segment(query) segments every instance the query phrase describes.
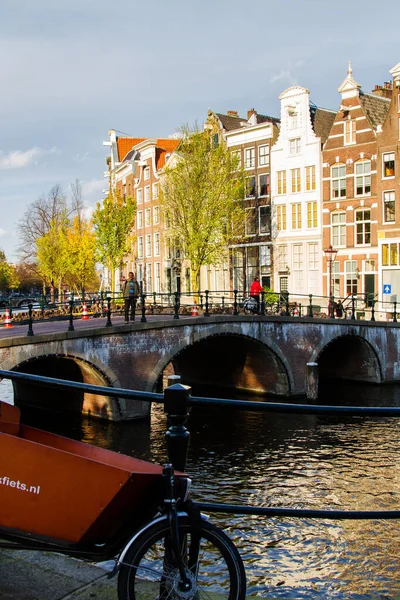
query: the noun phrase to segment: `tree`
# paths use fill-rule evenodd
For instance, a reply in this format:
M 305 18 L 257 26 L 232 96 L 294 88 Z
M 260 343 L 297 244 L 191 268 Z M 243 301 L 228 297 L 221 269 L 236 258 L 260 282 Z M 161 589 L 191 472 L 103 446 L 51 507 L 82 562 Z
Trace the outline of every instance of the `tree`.
M 72 224 L 67 233 L 69 271 L 68 280 L 71 287 L 73 286 L 78 290 L 83 291 L 89 286 L 96 284 L 98 277 L 96 271 L 96 237 L 91 222 L 83 217 L 82 211 L 73 219 Z
M 18 288 L 19 282 L 16 271 L 13 265 L 7 262 L 6 256 L 3 250 L 0 250 L 0 291 L 3 292 L 8 290 L 11 288 Z
M 62 282 L 70 267 L 68 240 L 68 221 L 62 222 L 52 221 L 49 231 L 36 240 L 38 265 L 38 269 L 41 275 L 52 285 L 57 287 L 60 293 L 62 289 Z
M 112 291 L 114 291 L 115 283 L 115 271 L 119 266 L 123 258 L 131 249 L 133 240 L 131 234 L 136 212 L 136 204 L 133 199 L 129 197 L 123 199 L 117 191 L 110 191 L 107 197 L 103 200 L 102 204 L 98 202 L 92 218 L 96 236 L 98 259 L 111 271 Z
M 243 196 L 243 175 L 238 166 L 237 158 L 223 145 L 214 146 L 210 132 L 191 131 L 184 127 L 182 140 L 178 148 L 178 156 L 175 164 L 164 171 L 161 199 L 164 221 L 167 227 L 166 234 L 172 244 L 179 248 L 184 257 L 190 261 L 192 290 L 199 290 L 201 267 L 205 265 L 217 265 L 226 254 L 227 248 L 233 237 L 237 240 L 243 229 L 244 213 L 241 200 Z

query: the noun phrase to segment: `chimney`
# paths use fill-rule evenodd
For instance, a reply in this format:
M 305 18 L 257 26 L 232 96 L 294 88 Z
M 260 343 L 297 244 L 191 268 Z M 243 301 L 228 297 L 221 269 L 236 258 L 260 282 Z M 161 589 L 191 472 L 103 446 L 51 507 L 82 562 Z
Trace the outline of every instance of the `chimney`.
M 249 121 L 250 117 L 254 114 L 257 114 L 256 110 L 253 108 L 251 108 L 251 109 L 247 111 L 247 118 Z
M 388 98 L 390 99 L 392 96 L 392 83 L 390 82 L 384 82 L 383 86 L 377 85 L 376 84 L 374 90 L 372 90 L 372 94 L 379 97 Z
M 227 116 L 239 117 L 238 116 L 238 112 L 234 110 L 228 110 L 227 112 Z

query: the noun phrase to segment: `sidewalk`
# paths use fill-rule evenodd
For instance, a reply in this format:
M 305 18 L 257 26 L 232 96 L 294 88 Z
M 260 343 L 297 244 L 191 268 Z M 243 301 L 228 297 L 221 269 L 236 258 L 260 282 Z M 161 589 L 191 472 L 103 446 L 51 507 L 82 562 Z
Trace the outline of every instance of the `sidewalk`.
M 59 554 L 46 552 L 0 549 L 0 600 L 117 600 L 117 577 L 108 580 L 106 570 L 79 560 Z

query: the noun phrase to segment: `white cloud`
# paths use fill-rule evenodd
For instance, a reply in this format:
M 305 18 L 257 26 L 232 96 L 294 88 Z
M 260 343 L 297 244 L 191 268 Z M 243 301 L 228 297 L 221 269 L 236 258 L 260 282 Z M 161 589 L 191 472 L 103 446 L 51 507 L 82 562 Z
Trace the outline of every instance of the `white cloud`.
M 287 70 L 281 69 L 280 72 L 274 75 L 270 78 L 270 84 L 276 83 L 278 82 L 287 81 L 292 85 L 296 84 L 297 82 L 295 77 L 291 74 L 289 70 Z
M 24 151 L 13 151 L 6 154 L 0 151 L 0 170 L 5 170 L 23 168 L 31 164 L 37 164 L 40 158 L 47 154 L 53 154 L 56 150 L 55 148 L 48 150 L 44 150 L 38 147 L 34 147 Z
M 6 230 L 2 228 L 0 228 L 0 237 L 4 236 L 8 234 L 7 230 Z
M 94 179 L 83 183 L 82 189 L 84 197 L 90 199 L 91 196 L 98 196 L 100 197 L 95 199 L 99 199 L 103 195 L 98 193 L 107 187 L 107 182 L 104 178 L 102 179 L 94 180 Z

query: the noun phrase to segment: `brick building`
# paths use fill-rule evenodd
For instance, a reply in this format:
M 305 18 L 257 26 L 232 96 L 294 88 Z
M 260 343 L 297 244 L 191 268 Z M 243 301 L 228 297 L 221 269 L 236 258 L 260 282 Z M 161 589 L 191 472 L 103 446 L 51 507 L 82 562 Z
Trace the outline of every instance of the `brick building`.
M 323 150 L 323 248 L 327 249 L 331 245 L 338 251 L 334 263 L 324 258 L 324 295 L 331 293 L 336 297 L 345 297 L 351 294 L 365 294 L 372 298 L 378 292 L 378 223 L 380 218 L 381 202 L 377 192 L 377 181 L 379 172 L 377 134 L 382 128 L 390 108 L 390 99 L 382 95 L 364 93 L 354 78 L 350 63 L 347 76 L 338 90 L 341 95 L 341 103 Z
M 212 131 L 215 144 L 224 142 L 231 151 L 237 155 L 240 165 L 244 170 L 246 180 L 244 204 L 245 212 L 244 237 L 230 247 L 225 261 L 222 266 L 224 277 L 218 277 L 219 268 L 209 270 L 209 275 L 216 273 L 215 280 L 207 283 L 212 285 L 208 289 L 235 289 L 247 291 L 255 275 L 259 275 L 262 285 L 272 287 L 271 214 L 270 175 L 270 157 L 271 147 L 278 135 L 279 119 L 258 113 L 252 108 L 245 117 L 240 117 L 236 111 L 229 111 L 226 115 L 209 111 L 205 127 Z
M 390 102 L 386 118 L 381 127 L 377 132 L 377 168 L 376 191 L 379 206 L 377 222 L 378 248 L 378 295 L 380 300 L 400 299 L 400 62 L 390 72 L 393 78 L 391 82 L 386 82 L 381 86 L 376 86 L 373 91 L 374 95 L 385 98 Z
M 110 146 L 109 171 L 105 173 L 109 178 L 111 188 L 118 190 L 123 197 L 130 196 L 136 199 L 137 207 L 137 212 L 133 231 L 134 241 L 132 252 L 124 258 L 121 275 L 126 276 L 129 271 L 133 271 L 144 292 L 149 293 L 169 292 L 177 286 L 173 258 L 165 246 L 159 201 L 160 177 L 163 167 L 179 145 L 179 139 L 165 139 L 122 137 L 117 136 L 115 130 L 110 130 L 109 139 L 104 145 Z

